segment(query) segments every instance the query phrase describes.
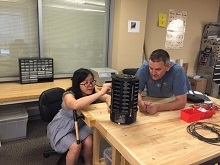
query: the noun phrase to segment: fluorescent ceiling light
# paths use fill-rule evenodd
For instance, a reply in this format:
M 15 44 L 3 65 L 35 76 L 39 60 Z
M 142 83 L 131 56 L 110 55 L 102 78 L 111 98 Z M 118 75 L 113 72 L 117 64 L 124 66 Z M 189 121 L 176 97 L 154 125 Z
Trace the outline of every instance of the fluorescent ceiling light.
M 5 2 L 17 2 L 19 0 L 0 0 L 0 1 Z
M 97 12 L 101 12 L 102 13 L 106 11 L 102 10 L 90 9 L 86 9 L 74 7 L 65 6 L 59 5 L 51 5 L 47 7 L 51 7 L 63 9 L 75 10 L 86 11 Z
M 104 3 L 95 3 L 91 2 L 93 3 L 89 2 L 85 2 L 82 4 L 88 5 L 102 7 L 106 6 L 105 5 Z

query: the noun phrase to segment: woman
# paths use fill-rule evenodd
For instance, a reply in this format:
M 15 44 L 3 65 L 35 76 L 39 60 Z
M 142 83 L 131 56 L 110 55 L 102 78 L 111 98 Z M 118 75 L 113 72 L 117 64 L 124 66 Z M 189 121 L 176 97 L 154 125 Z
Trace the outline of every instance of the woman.
M 110 83 L 103 84 L 102 90 L 99 91 L 95 89 L 95 83 L 94 76 L 91 71 L 87 69 L 82 68 L 75 71 L 72 78 L 72 87 L 67 90 L 63 95 L 63 99 L 62 106 L 61 110 L 57 113 L 53 120 L 49 124 L 47 130 L 47 137 L 49 138 L 52 148 L 56 151 L 60 153 L 64 153 L 68 150 L 66 157 L 66 165 L 76 165 L 77 161 L 82 148 L 83 147 L 82 153 L 85 161 L 85 165 L 92 165 L 92 130 L 84 123 L 82 119 L 78 120 L 79 135 L 81 143 L 79 144 L 76 143 L 76 138 L 74 126 L 73 110 L 80 110 L 91 104 L 96 102 L 98 100 L 105 101 L 109 108 L 111 100 L 110 95 L 106 94 L 112 88 Z

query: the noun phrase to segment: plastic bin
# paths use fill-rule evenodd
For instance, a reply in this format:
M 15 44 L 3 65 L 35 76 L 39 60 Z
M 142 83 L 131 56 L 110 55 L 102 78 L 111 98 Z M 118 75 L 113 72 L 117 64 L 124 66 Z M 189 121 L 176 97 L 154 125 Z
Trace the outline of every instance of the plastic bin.
M 28 115 L 25 106 L 22 104 L 17 104 L 13 105 L 5 105 L 0 107 L 0 141 L 3 142 L 20 139 L 26 137 L 26 133 L 27 127 Z
M 197 109 L 199 108 L 190 108 L 182 110 L 181 110 L 180 114 L 180 118 L 185 121 L 189 123 L 192 122 L 193 122 L 204 119 L 210 118 L 216 113 L 215 110 L 202 110 L 204 111 Z
M 103 154 L 105 161 L 106 165 L 111 165 L 112 163 L 112 147 L 109 147 L 105 149 L 103 153 Z

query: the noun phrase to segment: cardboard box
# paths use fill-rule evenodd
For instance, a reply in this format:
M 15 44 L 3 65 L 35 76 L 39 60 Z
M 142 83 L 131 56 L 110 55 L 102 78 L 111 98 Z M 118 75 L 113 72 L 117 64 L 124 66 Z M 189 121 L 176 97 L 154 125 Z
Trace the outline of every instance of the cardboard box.
M 183 63 L 183 66 L 182 66 L 184 69 L 187 74 L 188 68 L 188 63 Z
M 207 80 L 206 78 L 199 78 L 197 79 L 189 78 L 189 80 L 192 90 L 200 92 L 204 94 L 206 90 Z

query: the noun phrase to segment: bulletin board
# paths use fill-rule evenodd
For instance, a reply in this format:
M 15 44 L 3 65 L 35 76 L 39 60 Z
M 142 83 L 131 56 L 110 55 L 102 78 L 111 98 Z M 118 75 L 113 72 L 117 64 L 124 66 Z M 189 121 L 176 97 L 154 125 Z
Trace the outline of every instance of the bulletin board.
M 185 33 L 186 25 L 187 12 L 186 11 L 171 9 L 169 11 L 169 21 L 168 23 L 166 36 L 165 47 L 167 49 L 181 49 L 183 46 L 184 37 Z

